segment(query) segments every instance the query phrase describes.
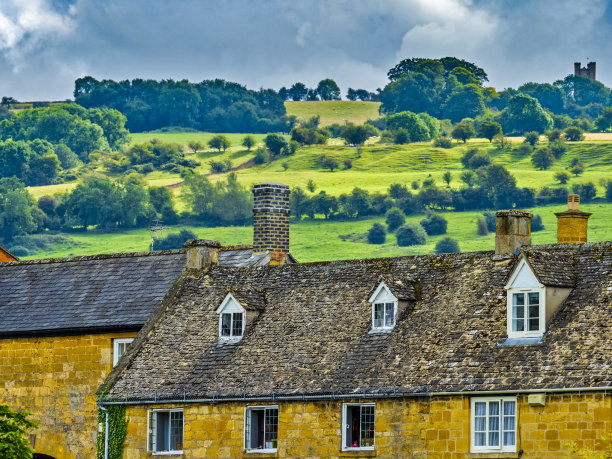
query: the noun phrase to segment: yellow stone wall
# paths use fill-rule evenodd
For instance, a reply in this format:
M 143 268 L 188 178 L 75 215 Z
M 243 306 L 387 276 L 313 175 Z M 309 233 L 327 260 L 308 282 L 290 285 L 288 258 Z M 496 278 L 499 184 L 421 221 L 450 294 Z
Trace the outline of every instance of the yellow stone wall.
M 580 243 L 587 242 L 588 236 L 588 216 L 591 214 L 577 214 L 568 212 L 566 213 L 560 213 L 556 214 L 558 219 L 557 238 L 559 243 Z
M 386 400 L 376 400 L 375 427 L 375 451 L 341 452 L 341 422 L 342 402 L 279 402 L 278 451 L 274 454 L 246 454 L 243 447 L 244 409 L 247 404 L 227 403 L 212 405 L 199 404 L 140 406 L 127 408 L 129 420 L 124 457 L 130 459 L 154 456 L 147 452 L 147 410 L 157 408 L 184 408 L 184 458 L 227 458 L 250 457 L 257 458 L 280 457 L 325 458 L 355 457 L 451 459 L 478 458 L 516 458 L 518 454 L 470 454 L 470 398 L 466 396 Z M 548 395 L 545 407 L 530 406 L 526 395 L 518 397 L 518 450 L 524 450 L 523 458 L 559 458 L 570 454 L 569 443 L 574 441 L 579 448 L 599 449 L 603 447 L 601 437 L 612 430 L 612 413 L 611 396 L 599 393 L 568 395 Z M 249 404 L 253 406 L 266 404 Z
M 134 337 L 134 333 L 55 337 L 0 339 L 0 404 L 6 404 L 15 409 L 24 409 L 34 413 L 33 419 L 40 425 L 39 429 L 32 431 L 31 442 L 37 452 L 60 458 L 75 459 L 95 457 L 95 438 L 97 427 L 97 409 L 95 392 L 112 367 L 112 339 Z

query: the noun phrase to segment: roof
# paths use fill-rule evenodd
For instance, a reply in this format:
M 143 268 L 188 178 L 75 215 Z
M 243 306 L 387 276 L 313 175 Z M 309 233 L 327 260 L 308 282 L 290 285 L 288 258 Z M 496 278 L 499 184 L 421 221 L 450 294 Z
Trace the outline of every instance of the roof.
M 535 246 L 528 253 L 537 261 L 562 254 L 571 265 L 574 288 L 551 320 L 539 345 L 506 346 L 506 279 L 520 258 L 494 259 L 494 252 L 483 252 L 271 266 L 249 270 L 213 267 L 206 271 L 186 271 L 177 284 L 175 294 L 164 301 L 157 316 L 147 324 L 126 356 L 107 378 L 112 395 L 136 399 L 209 398 L 308 394 L 395 393 L 421 393 L 599 387 L 612 386 L 612 262 L 612 243 L 600 243 Z M 215 312 L 228 290 L 255 288 L 265 291 L 265 306 L 237 344 L 223 344 L 217 340 L 218 318 Z M 391 333 L 371 333 L 371 305 L 367 300 L 382 278 L 414 285 L 415 297 L 399 315 L 397 325 Z
M 572 264 L 575 256 L 575 249 L 572 245 L 556 244 L 549 250 L 544 248 L 535 250 L 528 249 L 522 250 L 538 279 L 544 286 L 567 287 L 573 287 L 575 283 L 574 276 L 574 268 Z
M 19 260 L 18 259 L 18 258 L 12 254 L 7 250 L 4 247 L 0 246 L 0 262 L 15 261 Z
M 0 263 L 0 337 L 12 336 L 71 333 L 87 331 L 122 330 L 139 330 L 185 269 L 186 259 L 185 249 L 180 250 L 100 255 Z M 251 246 L 222 247 L 219 252 L 219 263 L 223 266 L 257 266 L 267 263 L 268 253 L 253 255 Z M 258 307 L 259 301 L 251 300 L 253 307 Z

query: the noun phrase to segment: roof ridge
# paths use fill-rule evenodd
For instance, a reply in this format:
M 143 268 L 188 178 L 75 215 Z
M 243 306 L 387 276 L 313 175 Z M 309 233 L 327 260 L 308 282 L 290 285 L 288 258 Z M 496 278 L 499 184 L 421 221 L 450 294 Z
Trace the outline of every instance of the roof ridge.
M 125 252 L 102 254 L 86 255 L 70 257 L 62 257 L 38 259 L 22 260 L 7 262 L 0 262 L 0 266 L 28 265 L 73 262 L 87 261 L 107 259 L 133 258 L 140 257 L 146 257 L 179 254 L 184 254 L 187 249 L 175 249 L 173 250 L 164 250 L 149 252 Z

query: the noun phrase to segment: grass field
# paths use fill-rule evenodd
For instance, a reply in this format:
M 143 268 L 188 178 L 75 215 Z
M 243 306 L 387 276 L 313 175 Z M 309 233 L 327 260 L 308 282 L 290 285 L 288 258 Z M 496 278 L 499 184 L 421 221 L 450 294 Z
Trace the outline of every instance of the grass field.
M 340 101 L 302 101 L 298 102 L 284 102 L 288 115 L 295 115 L 300 120 L 307 120 L 315 115 L 320 115 L 320 126 L 324 127 L 336 123 L 343 125 L 347 123 L 362 124 L 369 119 L 376 119 L 380 117 L 378 110 L 380 106 L 380 102 L 362 102 Z
M 355 221 L 338 221 L 306 220 L 291 224 L 291 252 L 301 262 L 341 259 L 385 257 L 432 253 L 436 244 L 441 238 L 449 236 L 457 240 L 462 251 L 492 250 L 494 246 L 494 233 L 482 237 L 476 234 L 476 221 L 483 215 L 479 212 L 449 212 L 443 214 L 448 221 L 448 234 L 440 236 L 427 237 L 427 245 L 407 247 L 397 247 L 394 234 L 387 235 L 387 241 L 381 245 L 368 244 L 365 238 L 366 233 L 374 222 L 384 223 L 384 218 L 374 218 Z M 139 229 L 110 234 L 94 231 L 83 233 L 72 233 L 68 235 L 74 242 L 70 247 L 57 246 L 52 252 L 40 252 L 29 258 L 58 257 L 120 252 L 146 251 L 150 243 L 150 232 L 145 229 Z M 607 203 L 582 204 L 582 210 L 594 213 L 589 221 L 589 241 L 601 241 L 610 240 L 610 223 L 612 219 L 612 204 Z M 219 227 L 215 228 L 187 227 L 201 238 L 218 240 L 225 245 L 252 243 L 252 227 Z M 556 243 L 556 218 L 553 213 L 565 210 L 567 205 L 558 205 L 533 208 L 529 210 L 541 216 L 546 229 L 532 234 L 533 244 Z M 407 217 L 407 223 L 418 224 L 424 215 Z M 166 234 L 180 231 L 177 227 L 168 229 Z

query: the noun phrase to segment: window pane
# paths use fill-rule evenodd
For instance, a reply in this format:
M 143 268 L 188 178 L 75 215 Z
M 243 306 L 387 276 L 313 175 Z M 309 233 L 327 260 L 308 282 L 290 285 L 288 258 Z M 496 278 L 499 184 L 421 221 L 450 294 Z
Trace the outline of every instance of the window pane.
M 278 420 L 278 409 L 275 408 L 271 409 L 265 409 L 265 449 L 272 449 L 277 448 L 277 442 Z
M 231 326 L 231 314 L 222 314 L 221 332 L 221 336 L 230 336 Z
M 359 447 L 360 443 L 360 411 L 359 406 L 346 406 L 346 421 L 348 434 L 346 438 L 346 446 L 355 448 Z
M 512 401 L 504 401 L 503 416 L 503 446 L 513 446 L 516 444 L 515 435 L 515 420 L 516 402 Z
M 499 402 L 489 402 L 489 433 L 488 440 L 489 438 L 488 446 L 499 446 L 499 408 Z
M 486 414 L 486 403 L 482 402 L 476 402 L 475 405 L 475 415 L 478 416 L 485 416 Z
M 528 293 L 528 301 L 530 306 L 533 305 L 539 305 L 539 294 L 538 292 L 534 292 L 532 293 Z
M 393 327 L 394 325 L 394 303 L 386 303 L 385 310 L 385 327 Z
M 383 319 L 384 309 L 384 304 L 382 303 L 378 303 L 374 305 L 374 328 L 382 328 L 384 325 Z
M 170 412 L 170 450 L 178 451 L 183 449 L 183 412 Z
M 242 336 L 243 321 L 243 317 L 242 313 L 234 313 L 233 315 L 232 330 L 232 336 Z
M 156 412 L 157 417 L 156 428 L 157 433 L 156 436 L 156 440 L 155 451 L 169 451 L 169 434 L 170 430 L 169 413 L 167 412 Z
M 360 447 L 369 447 L 374 446 L 374 406 L 360 406 Z
M 524 306 L 524 295 L 523 293 L 513 294 L 513 305 L 518 306 Z
M 474 443 L 475 441 L 475 446 L 486 446 L 486 433 L 484 432 L 478 432 L 480 433 L 475 433 Z

